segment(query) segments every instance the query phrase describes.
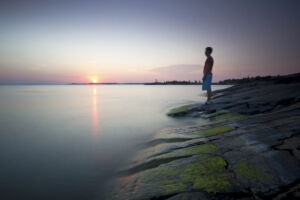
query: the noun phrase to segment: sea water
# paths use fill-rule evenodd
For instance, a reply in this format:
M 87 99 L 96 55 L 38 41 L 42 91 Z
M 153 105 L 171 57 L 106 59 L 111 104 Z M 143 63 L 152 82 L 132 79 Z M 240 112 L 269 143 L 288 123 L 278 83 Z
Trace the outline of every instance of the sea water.
M 0 199 L 24 199 L 55 200 L 64 199 L 81 200 L 100 199 L 107 192 L 106 183 L 112 179 L 117 170 L 129 163 L 132 158 L 147 140 L 161 129 L 166 128 L 199 123 L 199 119 L 177 119 L 169 118 L 166 114 L 170 109 L 179 105 L 204 102 L 206 98 L 204 93 L 199 85 L 185 85 L 181 86 L 169 85 L 29 85 L 0 86 L 0 158 L 1 162 L 0 169 Z M 225 88 L 227 86 L 213 86 L 213 90 Z

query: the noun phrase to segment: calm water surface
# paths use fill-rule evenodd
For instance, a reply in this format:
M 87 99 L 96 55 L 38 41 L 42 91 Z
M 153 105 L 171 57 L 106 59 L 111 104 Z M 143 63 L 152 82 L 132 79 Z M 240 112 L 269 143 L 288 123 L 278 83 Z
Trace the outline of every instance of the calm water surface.
M 198 119 L 178 120 L 167 117 L 166 112 L 173 107 L 182 104 L 205 101 L 204 94 L 201 90 L 201 86 L 156 86 L 134 85 L 103 85 L 73 86 L 69 85 L 43 86 L 0 86 L 0 157 L 1 161 L 0 170 L 0 199 L 52 199 L 81 199 L 101 199 L 105 194 L 107 182 L 112 179 L 116 170 L 128 163 L 144 142 L 156 132 L 163 128 L 183 125 L 200 123 Z M 214 86 L 213 90 L 227 87 L 225 86 Z

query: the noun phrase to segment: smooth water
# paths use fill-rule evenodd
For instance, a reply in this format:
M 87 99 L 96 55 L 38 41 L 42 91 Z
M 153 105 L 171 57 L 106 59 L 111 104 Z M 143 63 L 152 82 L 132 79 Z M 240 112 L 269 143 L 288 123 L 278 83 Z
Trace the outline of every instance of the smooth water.
M 34 86 L 0 86 L 0 157 L 1 161 L 0 170 L 0 199 L 40 199 L 64 199 L 81 200 L 100 199 L 105 194 L 107 181 L 111 180 L 116 170 L 128 163 L 140 146 L 156 132 L 163 128 L 198 123 L 199 119 L 180 120 L 171 118 L 165 115 L 173 107 L 182 104 L 206 101 L 200 86 L 118 85 L 52 85 L 46 86 L 36 85 Z M 221 89 L 227 86 L 214 86 L 213 89 Z

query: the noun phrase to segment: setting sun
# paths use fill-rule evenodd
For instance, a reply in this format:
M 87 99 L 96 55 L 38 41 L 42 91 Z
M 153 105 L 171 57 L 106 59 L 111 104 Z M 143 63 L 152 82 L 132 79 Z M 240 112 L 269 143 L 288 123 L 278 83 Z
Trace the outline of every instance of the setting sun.
M 99 83 L 99 81 L 98 77 L 94 76 L 89 77 L 87 78 L 91 81 L 89 82 L 95 84 L 98 83 Z

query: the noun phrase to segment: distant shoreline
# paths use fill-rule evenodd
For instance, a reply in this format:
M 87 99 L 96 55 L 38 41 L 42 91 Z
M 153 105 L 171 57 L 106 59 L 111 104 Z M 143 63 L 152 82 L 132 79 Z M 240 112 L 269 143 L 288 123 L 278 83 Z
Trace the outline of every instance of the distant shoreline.
M 202 85 L 202 81 L 193 81 L 187 80 L 189 81 L 182 81 L 174 80 L 172 81 L 167 81 L 161 82 L 157 81 L 153 82 L 136 82 L 130 83 L 132 82 L 126 83 L 111 82 L 93 83 L 33 83 L 0 83 L 0 86 L 7 85 Z M 294 74 L 283 75 L 271 76 L 265 76 L 245 77 L 238 79 L 227 79 L 217 82 L 213 82 L 212 85 L 234 85 L 238 84 L 249 83 L 255 81 L 277 81 L 282 82 L 291 81 L 295 81 L 295 79 L 298 79 L 300 73 L 296 73 Z

